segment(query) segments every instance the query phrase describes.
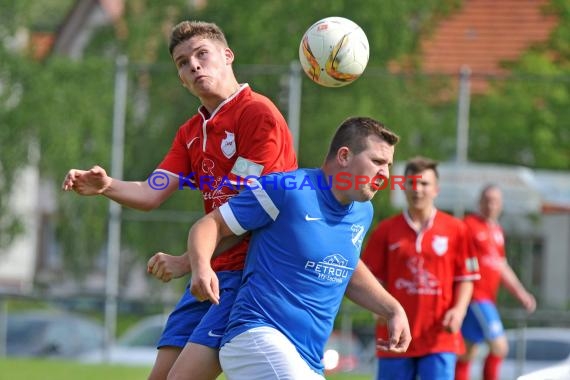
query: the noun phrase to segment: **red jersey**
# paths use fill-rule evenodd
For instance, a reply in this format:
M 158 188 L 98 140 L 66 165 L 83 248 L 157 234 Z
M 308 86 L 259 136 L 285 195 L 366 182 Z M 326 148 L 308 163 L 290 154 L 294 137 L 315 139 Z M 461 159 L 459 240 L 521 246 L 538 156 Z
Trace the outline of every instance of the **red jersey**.
M 411 330 L 412 340 L 407 352 L 403 354 L 392 354 L 377 350 L 378 357 L 415 357 L 440 352 L 457 352 L 460 347 L 459 335 L 446 332 L 442 325 L 444 314 L 454 305 L 454 283 L 458 281 L 471 281 L 479 278 L 476 260 L 471 257 L 466 236 L 466 229 L 462 221 L 440 211 L 435 211 L 426 228 L 417 232 L 407 212 L 382 221 L 373 232 L 364 251 L 362 259 L 390 293 L 401 303 L 407 314 Z M 378 324 L 376 330 L 377 338 L 388 339 L 386 325 Z
M 467 227 L 469 236 L 471 240 L 473 249 L 477 256 L 480 267 L 481 276 L 484 280 L 475 283 L 472 299 L 475 301 L 489 301 L 496 302 L 497 295 L 501 282 L 502 271 L 505 264 L 505 257 L 504 236 L 503 231 L 500 225 L 496 223 L 488 222 L 479 215 L 467 215 L 464 220 Z
M 297 162 L 292 137 L 285 120 L 274 104 L 267 98 L 252 91 L 248 84 L 243 84 L 239 91 L 220 104 L 211 114 L 202 106 L 195 115 L 180 127 L 169 151 L 157 169 L 166 172 L 177 180 L 181 178 L 188 186 L 202 191 L 204 208 L 207 213 L 220 206 L 237 193 L 237 186 L 230 186 L 237 182 L 241 185 L 248 176 L 256 177 L 273 172 L 291 171 L 297 169 Z M 244 241 L 224 252 L 212 260 L 212 267 L 215 271 L 243 269 L 248 241 Z

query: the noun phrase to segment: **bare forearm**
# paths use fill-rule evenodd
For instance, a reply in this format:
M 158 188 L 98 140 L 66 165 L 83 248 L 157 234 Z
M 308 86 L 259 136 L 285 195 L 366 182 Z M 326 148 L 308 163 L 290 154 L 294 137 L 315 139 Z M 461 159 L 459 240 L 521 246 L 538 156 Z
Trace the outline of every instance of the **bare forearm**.
M 509 265 L 505 263 L 502 273 L 501 279 L 503 284 L 508 291 L 513 295 L 518 298 L 520 298 L 520 294 L 526 292 L 524 287 L 512 269 Z
M 386 320 L 393 316 L 396 312 L 400 312 L 401 306 L 399 302 L 390 294 L 386 290 L 374 276 L 362 261 L 360 261 L 350 281 L 345 294 L 352 301 L 362 307 L 373 312 L 383 319 Z
M 124 206 L 135 209 L 145 211 L 151 210 L 159 206 L 163 200 L 167 198 L 170 193 L 168 189 L 158 190 L 152 189 L 146 182 L 134 181 L 124 181 L 113 179 L 110 186 L 102 192 L 104 196 Z M 163 194 L 159 193 L 161 192 L 166 192 Z
M 536 308 L 536 300 L 532 294 L 527 291 L 514 272 L 510 266 L 506 264 L 502 274 L 502 279 L 503 283 L 509 291 L 510 293 L 514 295 L 528 312 L 533 312 Z
M 473 282 L 469 281 L 463 281 L 456 284 L 454 290 L 454 307 L 465 312 L 469 305 L 473 291 Z
M 234 236 L 225 223 L 218 209 L 217 209 L 198 220 L 192 227 L 189 232 L 187 244 L 187 250 L 185 255 L 189 260 L 192 271 L 198 268 L 203 268 L 210 265 L 210 261 L 216 252 L 216 248 L 222 240 L 231 242 Z

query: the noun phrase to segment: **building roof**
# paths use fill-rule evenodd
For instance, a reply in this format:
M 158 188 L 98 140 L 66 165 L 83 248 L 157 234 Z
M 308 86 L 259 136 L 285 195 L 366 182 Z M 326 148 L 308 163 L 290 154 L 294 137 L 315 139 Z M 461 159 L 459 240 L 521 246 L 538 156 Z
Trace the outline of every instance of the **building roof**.
M 557 17 L 545 11 L 548 0 L 465 0 L 461 8 L 439 23 L 432 34 L 420 42 L 422 70 L 427 73 L 447 74 L 458 75 L 462 67 L 467 66 L 472 74 L 471 88 L 474 93 L 484 92 L 487 86 L 484 76 L 505 74 L 506 70 L 501 66 L 504 62 L 516 60 L 525 51 L 537 43 L 546 41 L 557 23 Z

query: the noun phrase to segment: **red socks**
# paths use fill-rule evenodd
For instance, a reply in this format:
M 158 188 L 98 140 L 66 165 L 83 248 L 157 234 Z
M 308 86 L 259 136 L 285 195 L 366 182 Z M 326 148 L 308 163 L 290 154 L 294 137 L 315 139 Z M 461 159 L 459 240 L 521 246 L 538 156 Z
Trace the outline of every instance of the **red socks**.
M 455 380 L 469 380 L 470 370 L 470 362 L 468 361 L 462 361 L 458 360 L 456 363 L 455 372 Z
M 495 380 L 499 379 L 499 371 L 503 358 L 492 354 L 489 354 L 486 359 L 484 365 L 484 380 Z

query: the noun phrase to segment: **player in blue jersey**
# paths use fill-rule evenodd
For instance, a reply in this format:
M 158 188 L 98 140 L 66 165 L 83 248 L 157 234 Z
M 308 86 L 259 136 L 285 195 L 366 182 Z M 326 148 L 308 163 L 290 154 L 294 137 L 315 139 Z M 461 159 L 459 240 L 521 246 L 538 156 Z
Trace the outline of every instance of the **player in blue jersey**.
M 324 163 L 320 169 L 300 169 L 295 172 L 270 174 L 250 183 L 248 188 L 195 223 L 189 232 L 188 252 L 193 273 L 191 291 L 197 299 L 219 303 L 220 293 L 217 276 L 210 265 L 215 246 L 222 238 L 251 231 L 252 235 L 241 285 L 232 310 L 220 353 L 221 366 L 229 379 L 323 379 L 321 362 L 325 343 L 332 330 L 335 317 L 345 294 L 354 302 L 379 315 L 388 324 L 389 340 L 376 342 L 384 349 L 393 352 L 404 352 L 411 341 L 407 316 L 400 304 L 384 289 L 359 258 L 363 239 L 371 223 L 373 210 L 370 200 L 388 176 L 393 161 L 394 147 L 399 138 L 379 122 L 365 117 L 354 117 L 344 121 L 337 130 Z

